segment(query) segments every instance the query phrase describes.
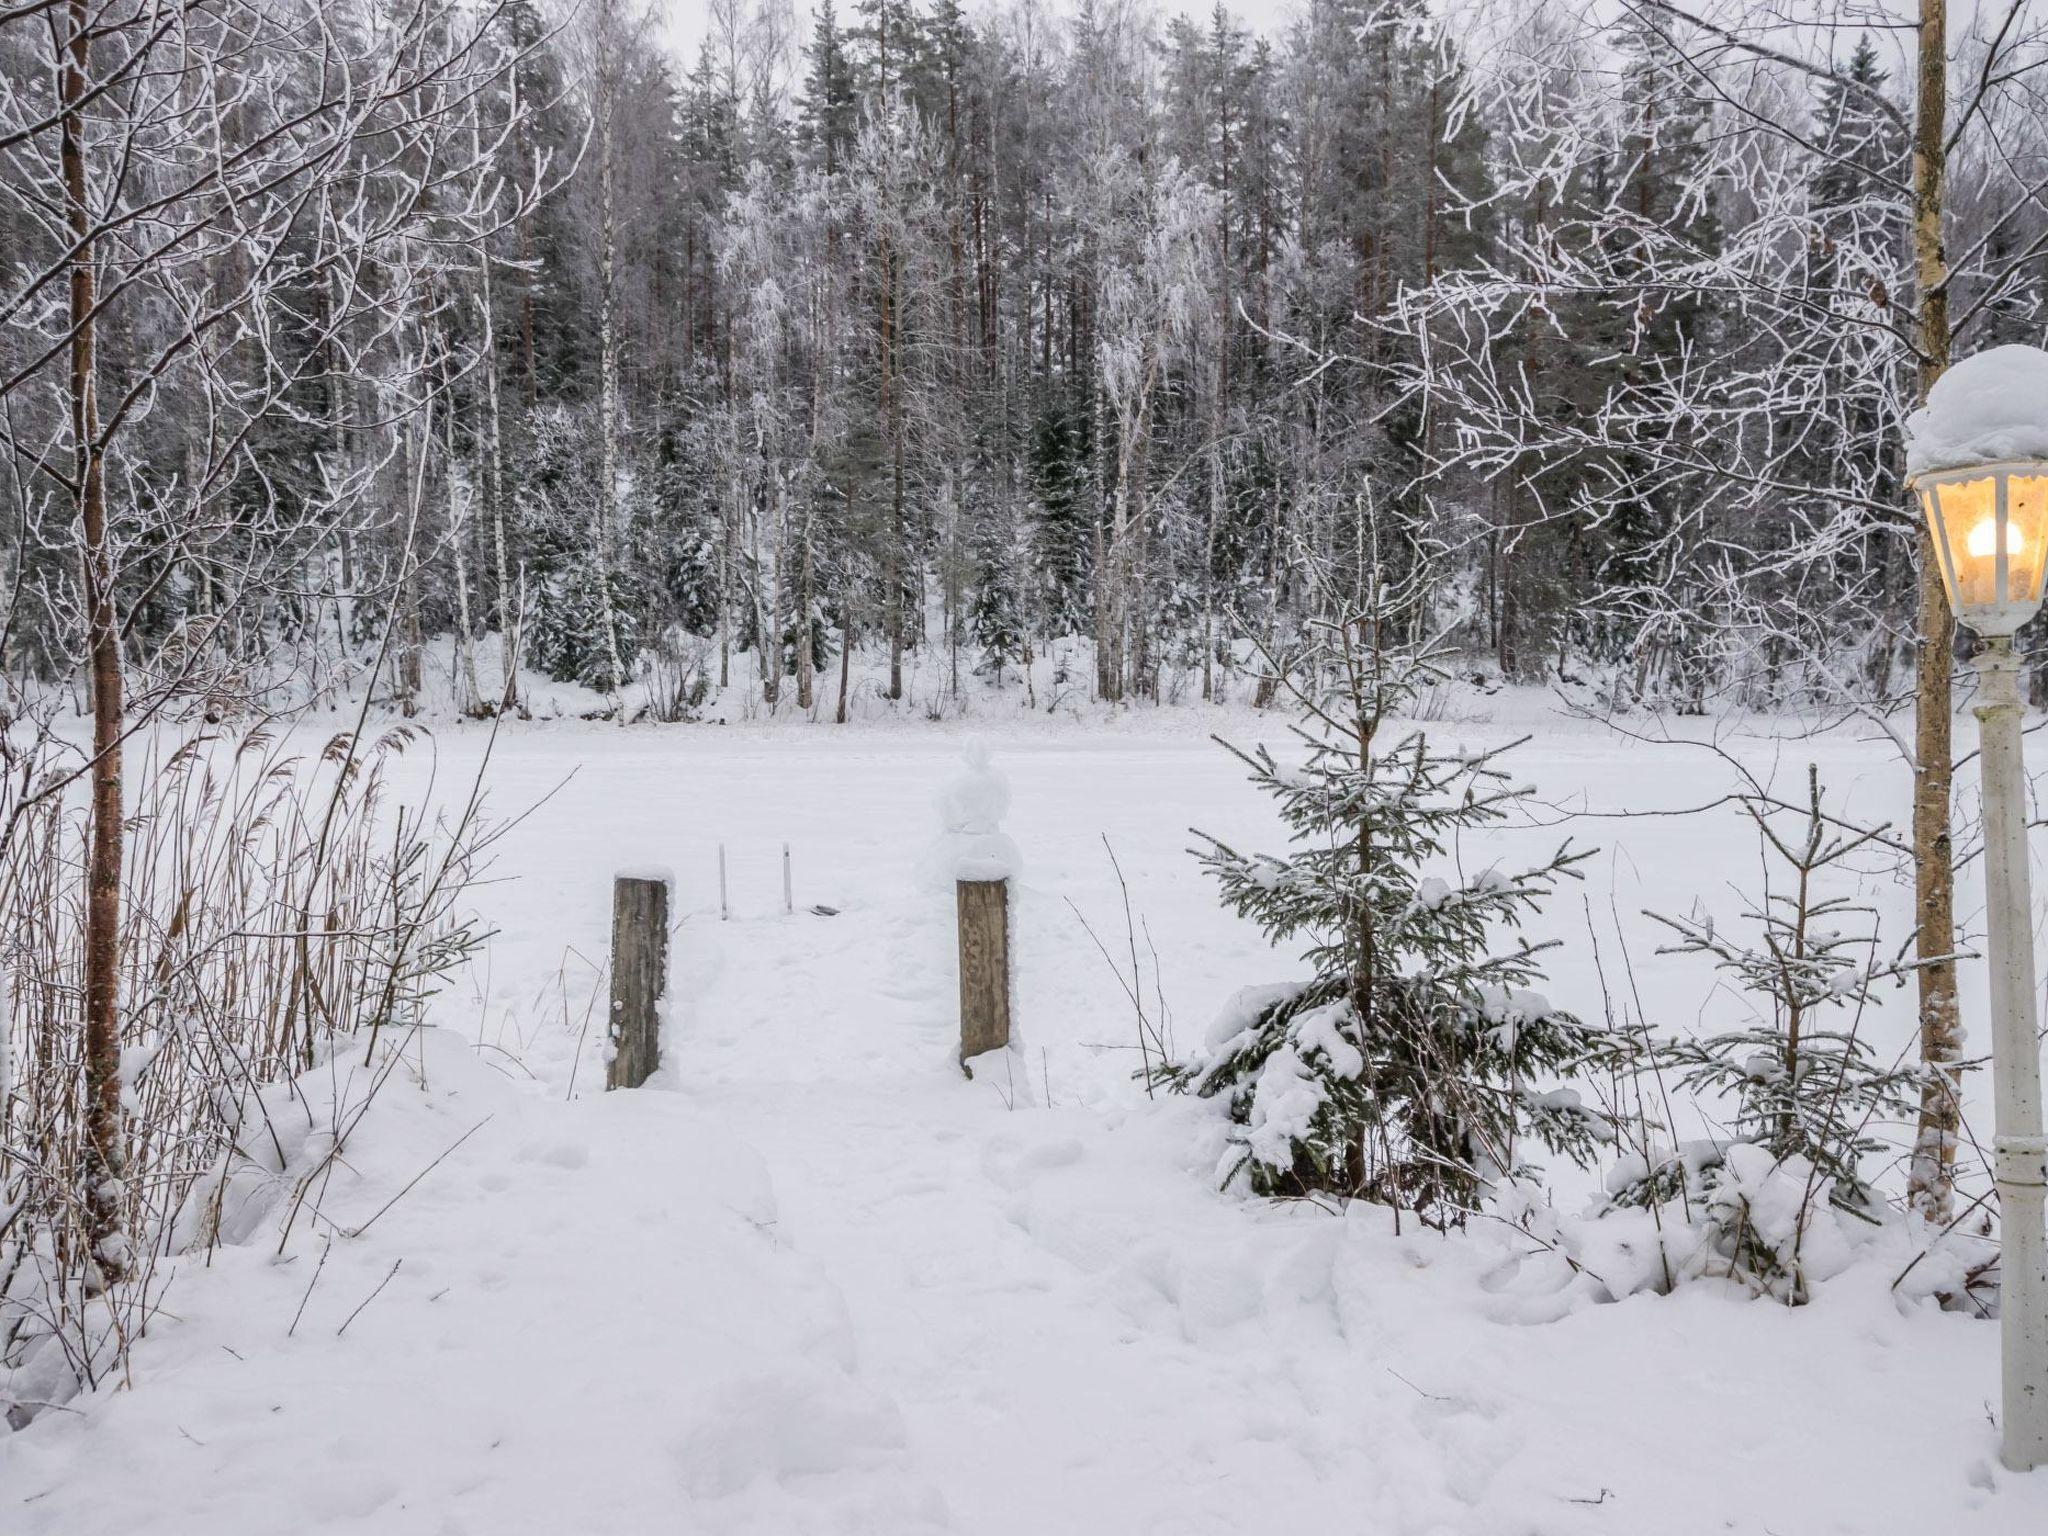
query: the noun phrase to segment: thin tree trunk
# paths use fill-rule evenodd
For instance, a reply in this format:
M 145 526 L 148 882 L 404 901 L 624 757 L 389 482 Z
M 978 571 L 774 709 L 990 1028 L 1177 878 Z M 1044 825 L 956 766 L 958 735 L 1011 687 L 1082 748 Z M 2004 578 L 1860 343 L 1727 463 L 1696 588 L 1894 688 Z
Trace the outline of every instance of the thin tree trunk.
M 1146 485 L 1149 431 L 1141 428 L 1135 435 L 1130 474 L 1129 512 L 1130 524 L 1127 532 L 1131 552 L 1126 566 L 1125 627 L 1129 637 L 1129 688 L 1140 696 L 1149 696 L 1155 704 L 1158 697 L 1150 624 L 1151 614 L 1149 582 L 1150 548 Z
M 118 991 L 123 853 L 122 776 L 123 679 L 115 598 L 115 560 L 107 518 L 96 392 L 95 250 L 89 197 L 84 104 L 89 87 L 91 14 L 88 0 L 69 0 L 60 60 L 60 157 L 73 250 L 69 271 L 70 389 L 76 497 L 82 544 L 93 737 L 84 953 L 85 1146 L 80 1174 L 89 1241 L 105 1284 L 121 1279 L 126 1261 L 119 1196 L 124 1163 L 124 1120 L 121 1103 Z
M 600 181 L 600 416 L 601 458 L 595 563 L 608 670 L 608 685 L 622 726 L 626 713 L 621 695 L 624 679 L 611 577 L 619 460 L 619 370 L 616 303 L 616 161 L 614 125 L 616 82 L 611 73 L 612 9 L 609 0 L 603 0 L 598 13 L 599 40 L 598 94 Z
M 799 521 L 799 536 L 795 629 L 796 638 L 795 655 L 797 702 L 799 709 L 809 713 L 815 702 L 814 675 L 813 581 L 808 502 Z
M 535 275 L 530 214 L 523 201 L 515 224 L 520 265 L 520 338 L 525 409 L 531 413 L 537 405 L 538 389 L 534 305 L 533 298 Z M 539 184 L 539 161 L 537 149 L 530 154 L 526 142 L 526 117 L 514 107 L 514 157 L 528 172 L 534 184 Z M 521 71 L 514 68 L 511 86 L 516 102 Z
M 486 488 L 490 505 L 497 598 L 497 615 L 501 652 L 501 684 L 498 708 L 502 713 L 518 707 L 517 683 L 518 641 L 516 637 L 506 529 L 499 366 L 491 255 L 487 245 L 479 253 L 479 271 L 486 442 L 485 448 Z M 472 106 L 472 156 L 481 160 L 479 109 Z M 516 119 L 520 117 L 516 70 L 512 78 L 513 95 L 510 109 Z
M 334 481 L 339 485 L 347 474 L 350 460 L 346 375 L 340 338 L 330 332 L 325 343 L 326 399 Z M 337 677 L 345 685 L 352 642 L 353 574 L 346 529 L 338 529 L 327 563 L 331 576 L 337 655 Z M 322 286 L 323 325 L 334 326 L 336 309 L 331 282 Z M 196 484 L 196 464 L 191 472 Z M 329 708 L 335 707 L 330 696 Z M 196 458 L 196 437 L 193 446 Z
M 1930 1075 L 1922 1093 L 1915 1153 L 1909 1173 L 1909 1199 L 1930 1221 L 1946 1222 L 1953 1206 L 1953 1164 L 1961 1120 L 1954 1079 L 1961 1053 L 1953 960 L 1954 888 L 1950 818 L 1952 806 L 1952 620 L 1929 533 L 1923 527 L 1919 538 L 1915 764 L 1912 826 L 1915 863 L 1916 957 L 1926 963 L 1917 971 L 1921 1058 Z M 1913 159 L 1913 247 L 1918 295 L 1919 393 L 1922 401 L 1948 365 L 1950 349 L 1946 256 L 1942 224 L 1945 206 L 1946 0 L 1921 0 L 1916 120 Z
M 941 495 L 946 521 L 945 541 L 946 557 L 943 585 L 944 619 L 949 661 L 949 695 L 957 700 L 960 692 L 959 669 L 960 636 L 962 624 L 961 611 L 964 605 L 963 576 L 964 559 L 961 544 L 961 521 L 953 472 L 950 467 L 943 472 Z
M 732 643 L 732 584 L 735 561 L 736 517 L 733 504 L 734 493 L 729 487 L 720 498 L 721 516 L 718 571 L 719 651 L 719 687 L 721 692 L 730 686 L 730 666 Z
M 1094 592 L 1094 633 L 1096 653 L 1096 690 L 1098 699 L 1114 703 L 1117 672 L 1112 664 L 1113 652 L 1111 609 L 1112 578 L 1110 569 L 1111 555 L 1105 522 L 1098 507 L 1094 520 L 1093 538 Z
M 880 337 L 881 363 L 881 406 L 884 430 L 890 439 L 892 470 L 890 513 L 884 563 L 885 609 L 889 646 L 889 699 L 902 699 L 906 620 L 904 597 L 906 577 L 903 562 L 905 540 L 905 467 L 901 415 L 898 403 L 902 385 L 894 373 L 896 346 L 895 325 L 894 256 L 885 239 L 882 252 L 883 272 Z
M 891 499 L 892 507 L 886 571 L 888 586 L 889 656 L 889 698 L 899 701 L 903 696 L 903 664 L 906 647 L 907 618 L 905 596 L 907 576 L 904 570 L 907 538 L 905 507 L 905 472 L 903 448 L 900 431 L 895 433 L 894 463 Z
M 420 599 L 417 555 L 409 539 L 402 552 L 399 588 L 399 642 L 396 658 L 396 677 L 401 713 L 409 718 L 417 714 L 422 682 L 422 637 L 419 611 Z M 431 445 L 431 420 L 421 429 L 419 445 L 415 447 L 409 427 L 403 439 L 399 461 L 402 483 L 413 497 L 413 513 L 416 520 L 424 493 L 426 473 L 425 466 Z M 417 451 L 421 462 L 416 466 L 412 457 Z M 422 404 L 421 410 L 430 410 L 430 405 Z
M 835 721 L 842 726 L 848 722 L 850 659 L 854 643 L 850 620 L 842 618 L 842 637 L 837 704 Z
M 476 669 L 465 540 L 467 509 L 459 475 L 452 372 L 445 342 L 442 357 L 444 438 L 444 468 L 450 537 L 450 554 L 455 580 L 457 607 L 456 659 L 457 663 L 458 713 L 477 714 L 485 711 Z
M 772 711 L 779 701 L 781 689 L 781 628 L 785 602 L 783 568 L 785 544 L 785 494 L 779 467 L 767 466 L 772 486 L 773 514 L 768 543 L 772 571 L 764 571 L 757 523 L 755 559 L 760 662 L 763 703 Z

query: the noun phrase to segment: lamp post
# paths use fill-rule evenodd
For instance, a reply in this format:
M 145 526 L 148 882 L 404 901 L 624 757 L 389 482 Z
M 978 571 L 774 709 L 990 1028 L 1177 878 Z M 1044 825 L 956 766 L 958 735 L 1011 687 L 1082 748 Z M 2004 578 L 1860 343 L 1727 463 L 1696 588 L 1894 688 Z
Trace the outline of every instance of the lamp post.
M 2048 1143 L 2042 1135 L 2041 1074 L 2021 736 L 2022 715 L 2013 634 L 2041 607 L 2048 552 L 2048 354 L 2029 347 L 2000 347 L 1966 360 L 1946 373 L 1908 424 L 1908 471 L 1930 529 L 1955 617 L 1980 636 L 1978 697 L 1995 1108 L 1993 1177 L 2001 1202 L 2002 1461 L 2017 1472 L 2048 1464 L 2048 1241 L 2044 1241 L 2044 1197 L 2048 1197 Z

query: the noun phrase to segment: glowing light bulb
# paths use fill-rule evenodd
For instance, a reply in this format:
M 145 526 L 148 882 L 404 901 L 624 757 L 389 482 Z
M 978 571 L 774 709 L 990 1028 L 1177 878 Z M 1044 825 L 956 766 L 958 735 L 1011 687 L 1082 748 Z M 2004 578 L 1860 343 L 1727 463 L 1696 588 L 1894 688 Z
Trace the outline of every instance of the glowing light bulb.
M 1974 559 L 1987 559 L 1993 556 L 1996 544 L 1995 517 L 1986 517 L 1972 527 L 1966 537 L 1966 552 Z M 2005 530 L 2005 553 L 2009 559 L 2020 554 L 2026 545 L 2019 529 L 2009 521 Z

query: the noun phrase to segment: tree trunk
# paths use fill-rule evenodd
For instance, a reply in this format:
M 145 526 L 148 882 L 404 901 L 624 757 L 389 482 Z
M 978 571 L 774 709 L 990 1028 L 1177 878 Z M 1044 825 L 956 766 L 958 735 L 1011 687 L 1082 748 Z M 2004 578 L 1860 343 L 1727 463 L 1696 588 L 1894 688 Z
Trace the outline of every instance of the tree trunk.
M 812 557 L 810 543 L 809 506 L 799 520 L 799 538 L 795 630 L 796 635 L 795 664 L 798 708 L 808 713 L 815 705 L 813 646 L 814 642 L 812 582 Z
M 891 500 L 892 507 L 885 574 L 888 585 L 889 663 L 888 698 L 901 701 L 903 695 L 903 664 L 906 647 L 907 618 L 905 597 L 908 577 L 905 568 L 907 533 L 905 506 L 905 471 L 903 447 L 900 432 L 895 432 L 894 461 Z
M 842 619 L 842 636 L 838 691 L 835 721 L 841 725 L 848 723 L 848 711 L 850 668 L 850 658 L 854 643 L 850 621 Z
M 779 467 L 768 466 L 773 504 L 772 525 L 768 532 L 768 558 L 773 564 L 772 572 L 764 569 L 757 522 L 755 543 L 756 601 L 760 677 L 763 701 L 771 713 L 780 700 L 781 666 L 780 642 L 784 602 L 783 581 L 784 529 L 785 525 L 784 492 Z
M 903 548 L 905 540 L 905 467 L 898 397 L 901 385 L 894 375 L 896 348 L 895 258 L 885 229 L 879 254 L 881 269 L 879 345 L 881 426 L 890 443 L 892 466 L 891 510 L 884 557 L 885 615 L 889 646 L 889 699 L 903 698 L 902 669 L 905 639 Z M 883 54 L 886 77 L 886 43 Z
M 460 714 L 487 713 L 477 676 L 465 541 L 469 511 L 458 471 L 458 456 L 452 372 L 448 350 L 444 342 L 442 359 L 444 434 L 444 470 L 450 537 L 450 554 L 455 580 L 457 607 L 456 665 L 457 709 Z
M 1929 534 L 1923 527 L 1919 538 L 1915 767 L 1912 825 L 1915 866 L 1916 956 L 1927 963 L 1917 972 L 1921 1060 L 1931 1075 L 1922 1092 L 1915 1154 L 1909 1172 L 1909 1199 L 1931 1221 L 1946 1222 L 1953 1207 L 1953 1164 L 1961 1119 L 1953 1073 L 1961 1056 L 1954 961 L 1946 959 L 1954 949 L 1954 883 L 1950 824 L 1953 778 L 1951 679 L 1953 656 L 1952 619 Z M 1916 122 L 1913 155 L 1913 248 L 1918 296 L 1919 394 L 1921 401 L 1948 366 L 1950 347 L 1946 258 L 1942 224 L 1945 205 L 1946 0 L 1921 0 Z
M 613 119 L 616 85 L 611 68 L 612 12 L 609 0 L 604 0 L 598 11 L 599 65 L 597 73 L 600 177 L 600 458 L 595 560 L 609 687 L 621 726 L 627 717 L 620 693 L 625 682 L 612 587 L 612 568 L 619 459 L 619 370 L 616 304 L 616 157 Z
M 401 438 L 398 461 L 402 484 L 411 500 L 406 542 L 401 549 L 397 604 L 397 649 L 394 659 L 396 692 L 402 714 L 409 719 L 417 714 L 423 679 L 418 554 L 412 532 L 416 531 L 425 493 L 425 466 L 431 447 L 431 417 L 419 428 L 419 442 L 415 445 L 411 424 Z M 430 413 L 431 403 L 423 402 L 418 409 Z
M 1124 568 L 1126 577 L 1124 607 L 1129 659 L 1128 674 L 1130 691 L 1158 702 L 1151 631 L 1151 608 L 1148 576 L 1151 558 L 1146 487 L 1149 430 L 1142 427 L 1135 434 L 1130 472 L 1129 526 L 1126 532 L 1131 551 Z
M 719 657 L 719 687 L 722 692 L 730 686 L 730 669 L 732 642 L 732 590 L 736 535 L 733 493 L 729 487 L 720 498 L 721 518 L 718 571 Z
M 1115 664 L 1112 622 L 1112 556 L 1104 521 L 1098 508 L 1094 523 L 1093 552 L 1094 578 L 1094 633 L 1096 653 L 1096 692 L 1099 700 L 1114 703 L 1120 668 Z
M 490 249 L 487 244 L 479 253 L 479 272 L 486 444 L 485 449 L 486 486 L 491 518 L 501 659 L 500 713 L 516 709 L 518 646 L 515 630 L 506 527 L 499 364 Z M 472 155 L 481 161 L 480 109 L 473 105 L 471 120 Z M 512 111 L 518 115 L 515 71 Z
M 118 994 L 123 852 L 122 777 L 123 685 L 112 538 L 108 526 L 96 391 L 95 251 L 84 139 L 84 105 L 89 87 L 91 14 L 87 0 L 69 0 L 59 62 L 61 95 L 60 158 L 73 251 L 69 267 L 70 366 L 68 391 L 74 452 L 74 488 L 81 536 L 93 737 L 84 951 L 83 1025 L 86 1078 L 85 1135 L 80 1175 L 88 1236 L 105 1285 L 122 1278 L 127 1254 L 121 1227 L 120 1181 L 125 1162 L 121 1099 Z

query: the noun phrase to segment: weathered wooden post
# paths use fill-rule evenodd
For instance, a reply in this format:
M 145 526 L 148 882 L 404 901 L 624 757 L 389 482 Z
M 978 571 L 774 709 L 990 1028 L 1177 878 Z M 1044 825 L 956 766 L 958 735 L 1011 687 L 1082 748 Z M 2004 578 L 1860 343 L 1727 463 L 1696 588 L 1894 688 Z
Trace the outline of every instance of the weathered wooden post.
M 1008 880 L 957 880 L 958 953 L 961 1040 L 960 1055 L 964 1071 L 969 1058 L 1009 1045 L 1011 1030 L 1011 991 Z
M 660 1002 L 667 985 L 669 888 L 666 879 L 622 875 L 615 877 L 609 1020 L 611 1050 L 607 1067 L 607 1089 L 639 1087 L 658 1067 L 660 1052 Z

